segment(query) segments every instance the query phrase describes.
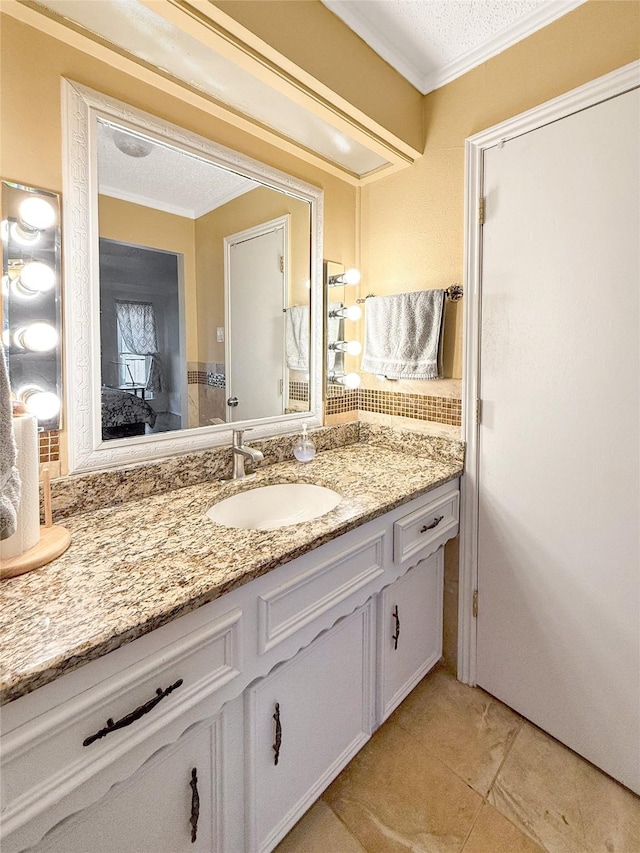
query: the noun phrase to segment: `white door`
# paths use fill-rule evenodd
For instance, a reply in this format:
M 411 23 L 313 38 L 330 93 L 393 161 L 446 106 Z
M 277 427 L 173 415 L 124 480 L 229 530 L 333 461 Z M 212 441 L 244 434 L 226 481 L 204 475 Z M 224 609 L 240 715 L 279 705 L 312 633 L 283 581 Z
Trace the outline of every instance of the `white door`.
M 640 547 L 639 449 L 640 137 L 639 92 L 634 90 L 485 151 L 484 163 L 485 220 L 482 245 L 480 389 L 483 417 L 480 426 L 477 660 L 477 683 L 635 791 L 640 792 Z
M 287 256 L 286 219 L 280 219 L 226 238 L 226 257 L 225 293 L 227 317 L 226 328 L 226 388 L 227 400 L 237 400 L 237 405 L 227 405 L 227 422 L 240 422 L 248 419 L 277 416 L 284 413 L 285 337 L 286 278 Z

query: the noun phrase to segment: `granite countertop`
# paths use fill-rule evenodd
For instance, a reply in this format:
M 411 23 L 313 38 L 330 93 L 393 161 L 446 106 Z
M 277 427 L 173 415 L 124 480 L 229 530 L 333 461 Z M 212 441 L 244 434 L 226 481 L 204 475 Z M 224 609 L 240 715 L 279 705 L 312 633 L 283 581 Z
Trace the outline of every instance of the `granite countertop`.
M 463 467 L 459 458 L 427 458 L 386 446 L 360 442 L 319 453 L 312 463 L 280 462 L 260 469 L 252 480 L 242 483 L 205 482 L 88 513 L 74 515 L 63 522 L 72 533 L 72 544 L 66 553 L 44 568 L 0 583 L 0 705 L 10 701 L 178 617 L 460 475 Z M 269 531 L 241 530 L 214 524 L 204 514 L 212 504 L 243 489 L 282 482 L 309 482 L 333 488 L 344 497 L 336 509 L 312 521 Z

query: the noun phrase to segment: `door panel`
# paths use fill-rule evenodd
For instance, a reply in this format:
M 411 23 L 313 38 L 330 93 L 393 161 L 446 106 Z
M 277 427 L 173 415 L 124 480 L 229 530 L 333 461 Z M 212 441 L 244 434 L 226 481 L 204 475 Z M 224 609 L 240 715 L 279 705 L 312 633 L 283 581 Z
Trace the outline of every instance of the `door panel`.
M 249 419 L 283 415 L 285 398 L 283 384 L 285 359 L 284 348 L 284 309 L 285 304 L 284 283 L 285 250 L 284 225 L 263 234 L 231 243 L 229 247 L 229 315 L 227 327 L 227 351 L 232 353 L 227 366 L 227 395 L 238 399 L 238 406 L 227 408 L 229 421 L 237 422 Z
M 485 224 L 483 230 L 481 357 L 482 423 L 480 429 L 478 578 L 479 597 L 477 683 L 635 791 L 640 791 L 640 563 L 639 350 L 640 235 L 639 93 L 635 90 L 486 151 L 484 165 Z

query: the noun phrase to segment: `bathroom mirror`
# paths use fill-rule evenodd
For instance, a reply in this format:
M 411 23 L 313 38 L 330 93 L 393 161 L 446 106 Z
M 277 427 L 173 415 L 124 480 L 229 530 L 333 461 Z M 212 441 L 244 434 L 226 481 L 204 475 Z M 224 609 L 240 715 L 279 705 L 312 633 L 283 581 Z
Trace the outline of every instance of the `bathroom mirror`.
M 171 455 L 229 442 L 231 426 L 254 427 L 253 438 L 296 430 L 304 419 L 310 426 L 321 423 L 322 321 L 322 191 L 205 139 L 70 81 L 64 81 L 65 103 L 65 255 L 66 275 L 65 304 L 70 471 L 80 471 Z

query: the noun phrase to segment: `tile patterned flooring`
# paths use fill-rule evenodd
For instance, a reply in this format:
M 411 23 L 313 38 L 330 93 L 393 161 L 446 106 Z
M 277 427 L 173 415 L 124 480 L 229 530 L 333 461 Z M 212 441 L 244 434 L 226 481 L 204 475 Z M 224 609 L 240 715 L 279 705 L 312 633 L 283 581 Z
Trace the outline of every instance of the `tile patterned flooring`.
M 640 853 L 640 799 L 482 690 L 461 685 L 442 665 L 431 671 L 277 847 L 277 853 L 502 853 Z

